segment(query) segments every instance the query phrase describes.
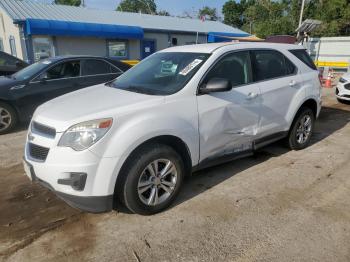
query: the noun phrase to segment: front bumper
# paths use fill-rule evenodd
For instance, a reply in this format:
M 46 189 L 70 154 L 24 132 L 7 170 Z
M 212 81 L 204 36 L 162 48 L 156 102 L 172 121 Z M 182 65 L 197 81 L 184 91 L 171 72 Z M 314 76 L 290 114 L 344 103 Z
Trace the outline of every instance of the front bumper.
M 350 82 L 342 83 L 339 82 L 336 87 L 335 93 L 337 98 L 343 100 L 350 101 Z
M 100 213 L 110 211 L 113 209 L 113 199 L 114 201 L 113 195 L 101 196 L 80 196 L 68 194 L 61 192 L 57 191 L 47 182 L 43 180 L 36 176 L 33 165 L 32 165 L 24 159 L 24 163 L 25 169 L 27 175 L 34 183 L 38 183 L 53 192 L 61 199 L 71 206 L 75 208 L 85 211 L 93 213 Z
M 113 198 L 116 179 L 122 163 L 122 158 L 116 157 L 104 158 L 97 155 L 89 150 L 86 150 L 77 152 L 70 148 L 62 147 L 57 146 L 61 134 L 57 133 L 56 138 L 49 138 L 29 131 L 30 141 L 26 142 L 24 157 L 24 163 L 27 176 L 34 181 L 39 183 L 52 191 L 71 206 L 90 212 L 98 213 L 112 210 L 113 206 Z M 48 149 L 47 157 L 41 161 L 34 158 L 29 145 L 34 144 Z

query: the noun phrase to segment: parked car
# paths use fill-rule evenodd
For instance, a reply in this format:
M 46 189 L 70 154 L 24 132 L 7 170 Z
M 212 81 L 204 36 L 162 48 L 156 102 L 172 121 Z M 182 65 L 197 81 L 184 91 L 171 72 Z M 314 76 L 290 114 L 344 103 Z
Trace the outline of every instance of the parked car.
M 164 50 L 152 55 L 109 84 L 95 86 L 54 99 L 39 107 L 33 116 L 25 148 L 25 169 L 30 178 L 49 188 L 71 205 L 92 212 L 100 212 L 111 210 L 115 201 L 120 201 L 133 212 L 141 214 L 151 214 L 161 211 L 173 202 L 181 187 L 184 177 L 197 170 L 250 155 L 256 150 L 277 140 L 285 138 L 290 148 L 296 150 L 302 149 L 309 145 L 315 122 L 321 108 L 321 87 L 318 77 L 318 71 L 311 67 L 300 53 L 307 54 L 303 48 L 295 45 L 263 43 L 222 43 L 175 47 Z
M 336 87 L 335 93 L 338 101 L 342 103 L 346 102 L 349 103 L 350 101 L 350 74 L 348 73 L 346 73 L 340 78 Z
M 94 57 L 85 57 L 72 56 L 68 57 L 57 57 L 44 60 L 37 62 L 10 76 L 4 77 L 0 77 L 0 134 L 8 133 L 14 128 L 19 121 L 28 121 L 31 117 L 35 109 L 41 104 L 49 100 L 69 92 L 97 84 L 105 83 L 114 79 L 130 68 L 130 65 L 121 62 L 110 58 Z
M 24 68 L 29 65 L 26 62 L 19 59 L 15 57 L 4 52 L 0 51 L 0 76 L 9 75 L 13 74 Z

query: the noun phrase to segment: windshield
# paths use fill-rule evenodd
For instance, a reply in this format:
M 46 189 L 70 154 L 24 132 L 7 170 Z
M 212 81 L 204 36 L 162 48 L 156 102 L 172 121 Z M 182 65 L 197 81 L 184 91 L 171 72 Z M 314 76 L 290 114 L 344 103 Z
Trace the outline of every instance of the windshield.
M 148 58 L 122 75 L 111 84 L 113 87 L 124 90 L 141 93 L 155 95 L 168 95 L 176 93 L 183 88 L 208 58 L 210 54 L 175 52 L 163 52 L 161 53 L 157 53 Z
M 11 76 L 13 78 L 17 80 L 22 80 L 20 81 L 26 80 L 30 78 L 39 72 L 50 64 L 51 64 L 51 61 L 49 60 L 43 60 L 38 62 L 37 62 L 19 71 Z

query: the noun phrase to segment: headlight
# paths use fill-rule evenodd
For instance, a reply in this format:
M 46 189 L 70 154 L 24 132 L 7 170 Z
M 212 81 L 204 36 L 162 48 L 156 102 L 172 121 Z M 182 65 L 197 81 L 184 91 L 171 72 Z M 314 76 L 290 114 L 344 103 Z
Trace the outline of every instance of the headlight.
M 59 142 L 57 146 L 66 147 L 70 147 L 77 151 L 81 151 L 86 149 L 90 147 L 102 138 L 108 131 L 112 125 L 113 121 L 110 117 L 107 119 L 101 119 L 84 122 L 75 125 L 71 127 L 64 133 Z
M 340 78 L 339 81 L 341 83 L 346 83 L 348 81 L 346 79 L 342 78 Z

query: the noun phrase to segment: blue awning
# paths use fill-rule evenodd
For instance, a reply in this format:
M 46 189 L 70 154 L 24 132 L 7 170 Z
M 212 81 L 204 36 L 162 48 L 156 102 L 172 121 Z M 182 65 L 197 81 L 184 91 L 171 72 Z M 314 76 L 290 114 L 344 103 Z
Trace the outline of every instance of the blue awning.
M 226 42 L 231 41 L 236 37 L 246 37 L 251 35 L 247 33 L 232 33 L 214 32 L 209 32 L 208 35 L 208 43 L 222 42 Z
M 65 36 L 92 37 L 110 38 L 113 39 L 117 38 L 120 39 L 142 39 L 144 35 L 143 28 L 134 26 L 114 25 L 108 24 L 86 23 L 79 22 L 61 21 L 55 20 L 33 19 L 27 19 L 25 26 L 25 35 L 42 35 Z

